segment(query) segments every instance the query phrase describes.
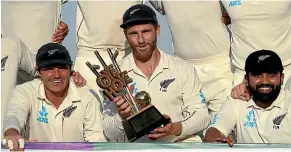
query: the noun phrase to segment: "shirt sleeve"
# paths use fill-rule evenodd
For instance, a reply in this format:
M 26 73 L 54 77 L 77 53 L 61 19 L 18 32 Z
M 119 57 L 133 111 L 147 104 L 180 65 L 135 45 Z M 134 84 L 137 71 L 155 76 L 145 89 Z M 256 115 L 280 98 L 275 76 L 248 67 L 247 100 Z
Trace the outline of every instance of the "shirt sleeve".
M 85 117 L 84 128 L 84 135 L 85 141 L 90 142 L 99 142 L 106 141 L 103 132 L 102 119 L 102 115 L 99 109 L 100 109 L 100 105 L 98 100 L 97 100 L 95 96 L 89 92 L 88 97 L 89 102 L 88 103 L 86 107 Z
M 183 67 L 183 78 L 184 80 L 182 85 L 183 103 L 182 108 L 181 106 L 182 111 L 182 115 L 183 115 L 185 119 L 181 121 L 182 125 L 182 132 L 180 136 L 187 136 L 195 134 L 205 129 L 206 129 L 210 122 L 208 111 L 206 104 L 206 100 L 203 94 L 202 88 L 202 84 L 199 78 L 198 77 L 195 67 L 190 65 L 188 67 L 188 65 Z
M 29 113 L 30 109 L 30 104 L 29 93 L 24 90 L 23 85 L 19 85 L 13 90 L 12 95 L 9 101 L 8 100 L 6 111 L 3 122 L 3 133 L 5 133 L 5 131 L 12 128 L 16 129 L 20 133 L 21 130 L 24 126 L 27 120 L 27 117 Z
M 210 126 L 207 128 L 213 127 L 217 129 L 223 134 L 226 136 L 228 136 L 234 128 L 237 122 L 237 109 L 235 104 L 232 98 L 230 97 L 228 97 L 221 107 L 220 109 L 215 115 L 212 121 L 211 122 Z
M 36 64 L 35 61 L 35 55 L 31 53 L 31 52 L 25 44 L 20 40 L 18 40 L 19 42 L 19 47 L 18 51 L 19 51 L 18 53 L 22 55 L 20 55 L 19 64 L 19 69 L 20 69 L 26 72 L 32 76 L 36 75 L 35 74 L 35 69 L 34 69 Z

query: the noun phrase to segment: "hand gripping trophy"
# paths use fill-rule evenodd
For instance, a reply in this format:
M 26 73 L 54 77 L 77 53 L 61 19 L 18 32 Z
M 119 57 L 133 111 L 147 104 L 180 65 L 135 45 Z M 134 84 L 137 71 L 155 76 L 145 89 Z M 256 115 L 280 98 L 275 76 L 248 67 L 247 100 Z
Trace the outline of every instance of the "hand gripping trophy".
M 150 96 L 147 92 L 143 91 L 139 92 L 133 97 L 129 89 L 128 84 L 132 82 L 132 79 L 127 76 L 127 71 L 121 71 L 116 61 L 116 57 L 118 56 L 118 50 L 113 54 L 110 48 L 107 51 L 113 63 L 107 66 L 106 64 L 98 52 L 99 51 L 93 51 L 103 67 L 103 71 L 102 69 L 99 74 L 98 70 L 100 69 L 100 65 L 92 65 L 88 62 L 86 62 L 87 65 L 91 70 L 97 77 L 96 82 L 98 86 L 102 89 L 106 97 L 112 101 L 113 101 L 116 96 L 122 96 L 129 104 L 131 108 L 131 115 L 122 121 L 124 128 L 126 134 L 129 141 L 132 142 L 149 133 L 156 128 L 160 127 L 161 125 L 165 125 L 169 123 L 169 120 L 164 117 L 152 104 L 151 106 L 151 100 Z

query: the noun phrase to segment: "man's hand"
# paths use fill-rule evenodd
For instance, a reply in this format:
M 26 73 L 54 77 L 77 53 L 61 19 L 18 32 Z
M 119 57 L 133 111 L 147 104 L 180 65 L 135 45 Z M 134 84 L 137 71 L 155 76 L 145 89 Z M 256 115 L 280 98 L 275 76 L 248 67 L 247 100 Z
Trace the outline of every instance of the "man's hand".
M 155 133 L 151 133 L 147 136 L 151 139 L 154 140 L 170 135 L 180 136 L 179 135 L 181 134 L 182 130 L 182 126 L 181 122 L 177 122 L 173 123 L 170 120 L 170 123 L 169 123 L 165 126 L 154 129 L 155 130 L 151 131 Z M 166 119 L 170 119 L 170 117 L 169 116 L 164 114 L 164 116 Z
M 223 13 L 221 18 L 223 23 L 226 25 L 232 24 L 231 23 L 231 19 L 228 14 L 229 13 Z
M 118 96 L 114 98 L 113 102 L 116 103 L 120 116 L 123 119 L 125 119 L 131 115 L 131 108 L 128 102 L 126 102 L 124 98 L 122 96 Z
M 250 97 L 251 95 L 248 89 L 247 90 L 246 82 L 242 82 L 242 83 L 234 87 L 231 92 L 231 96 L 235 99 L 240 99 L 246 101 L 250 100 Z
M 217 138 L 216 141 L 216 142 L 227 143 L 228 143 L 229 146 L 232 147 L 234 142 L 233 138 L 230 134 L 230 136 L 221 138 Z
M 58 25 L 57 29 L 54 34 L 52 38 L 53 42 L 60 43 L 62 42 L 67 35 L 69 31 L 68 26 L 67 24 L 61 21 L 60 22 Z
M 73 71 L 71 75 L 72 76 L 72 80 L 73 80 L 77 87 L 81 87 L 87 84 L 85 83 L 87 82 L 82 76 L 79 72 L 77 72 Z
M 3 140 L 2 139 L 2 144 L 6 147 L 4 148 L 9 148 L 11 152 L 12 151 L 24 151 L 24 140 L 16 129 L 9 129 L 5 132 L 5 136 Z

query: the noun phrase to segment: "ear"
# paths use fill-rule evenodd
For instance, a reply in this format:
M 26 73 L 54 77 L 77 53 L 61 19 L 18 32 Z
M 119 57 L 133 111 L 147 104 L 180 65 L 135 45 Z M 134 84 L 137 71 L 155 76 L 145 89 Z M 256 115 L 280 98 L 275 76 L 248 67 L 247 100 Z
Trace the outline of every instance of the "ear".
M 281 85 L 283 85 L 284 81 L 284 73 L 282 73 L 280 78 L 281 82 Z
M 161 36 L 160 35 L 160 25 L 158 24 L 156 29 L 157 33 L 157 37 Z
M 248 85 L 249 81 L 248 83 L 248 78 L 247 74 L 245 74 L 243 82 L 246 84 L 247 87 Z
M 127 30 L 125 28 L 123 31 L 126 38 L 128 40 L 127 34 Z

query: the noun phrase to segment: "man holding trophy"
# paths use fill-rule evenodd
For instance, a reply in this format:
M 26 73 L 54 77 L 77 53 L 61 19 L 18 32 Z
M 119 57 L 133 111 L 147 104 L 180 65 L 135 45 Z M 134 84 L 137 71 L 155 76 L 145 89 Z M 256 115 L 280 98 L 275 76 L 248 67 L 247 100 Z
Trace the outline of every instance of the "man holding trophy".
M 117 53 L 112 53 L 110 49 L 108 52 L 112 60 L 113 64 L 108 66 L 104 63 L 102 63 L 102 59 L 96 50 L 95 53 L 104 68 L 100 73 L 95 70 L 100 68 L 99 66 L 87 64 L 97 77 L 97 85 L 102 88 L 107 98 L 116 104 L 118 112 L 113 115 L 104 115 L 104 133 L 110 141 L 124 142 L 136 140 L 140 142 L 149 141 L 155 141 L 172 142 L 188 140 L 193 141 L 201 141 L 197 133 L 205 129 L 208 125 L 210 120 L 201 87 L 201 83 L 197 75 L 195 68 L 184 61 L 180 59 L 166 54 L 157 48 L 157 38 L 160 33 L 160 27 L 157 20 L 155 12 L 148 6 L 139 4 L 131 7 L 126 11 L 123 17 L 123 23 L 120 27 L 124 29 L 124 33 L 133 51 L 118 65 L 115 60 Z M 130 93 L 133 88 L 134 98 Z M 140 135 L 145 135 L 142 139 Z M 127 70 L 122 72 L 121 70 Z

